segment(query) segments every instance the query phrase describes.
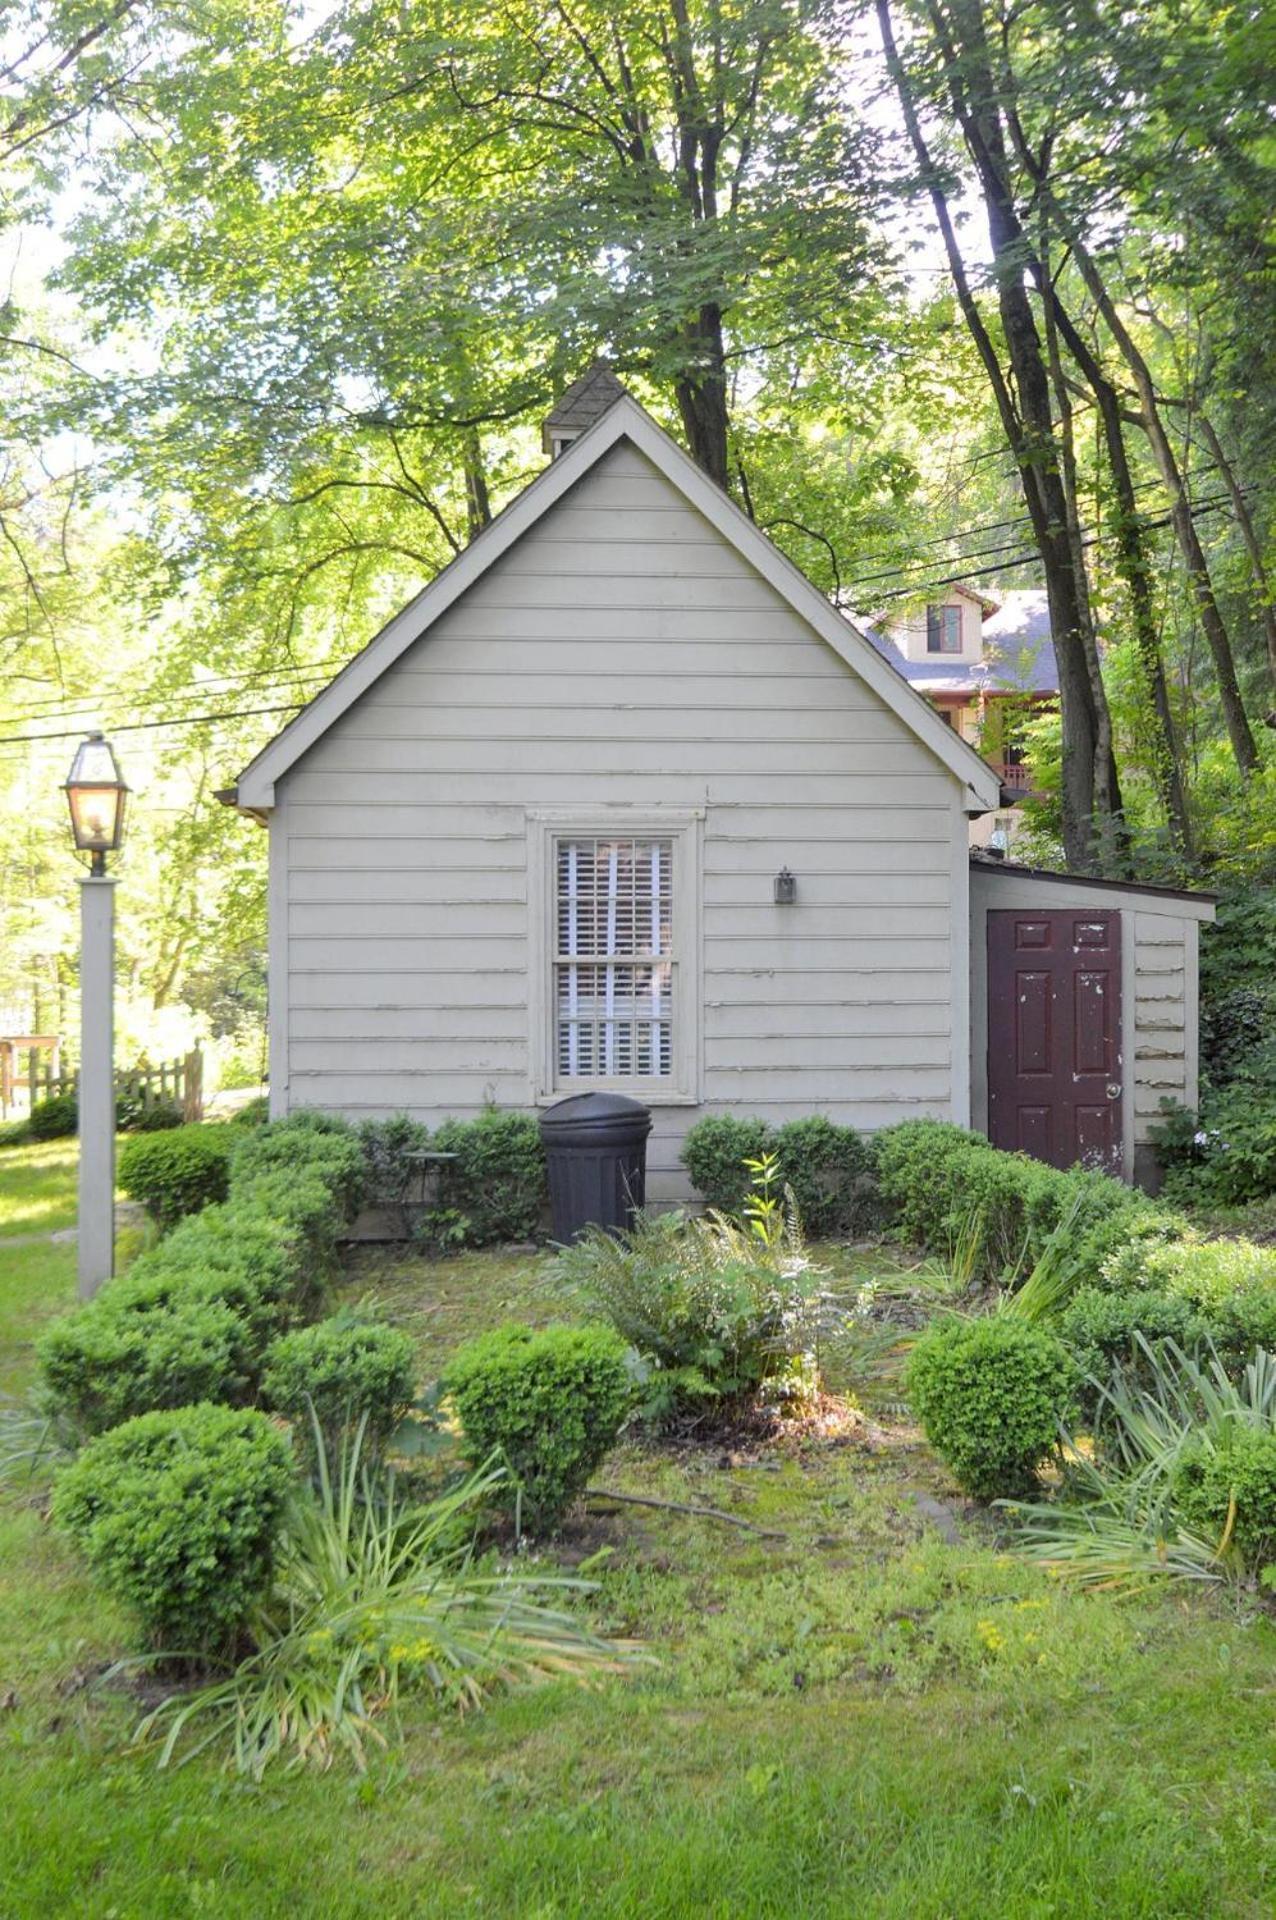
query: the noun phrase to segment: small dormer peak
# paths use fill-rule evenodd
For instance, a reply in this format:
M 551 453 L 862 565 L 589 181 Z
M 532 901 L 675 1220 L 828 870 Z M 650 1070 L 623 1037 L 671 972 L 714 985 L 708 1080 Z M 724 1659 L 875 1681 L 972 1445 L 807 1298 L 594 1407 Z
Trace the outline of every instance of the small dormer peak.
M 599 358 L 592 362 L 583 374 L 569 386 L 542 425 L 542 449 L 555 459 L 586 431 L 619 399 L 625 397 L 627 390 L 614 373 L 606 359 Z

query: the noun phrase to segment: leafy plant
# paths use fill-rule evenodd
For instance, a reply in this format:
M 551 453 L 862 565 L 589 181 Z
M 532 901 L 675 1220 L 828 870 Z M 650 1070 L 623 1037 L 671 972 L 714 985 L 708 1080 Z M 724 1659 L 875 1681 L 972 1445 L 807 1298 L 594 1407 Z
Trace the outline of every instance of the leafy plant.
M 765 1239 L 750 1225 L 720 1212 L 695 1221 L 673 1214 L 641 1216 L 626 1234 L 588 1233 L 560 1255 L 557 1270 L 561 1285 L 587 1310 L 605 1318 L 644 1361 L 643 1415 L 658 1421 L 688 1405 L 753 1397 L 764 1391 L 786 1399 L 807 1397 L 815 1384 L 818 1341 L 833 1319 L 824 1274 L 811 1266 L 795 1215 L 787 1214 L 779 1237 L 770 1221 Z
M 140 1201 L 162 1232 L 174 1226 L 178 1220 L 228 1196 L 232 1142 L 224 1128 L 196 1125 L 151 1135 L 139 1135 L 126 1142 L 119 1157 L 118 1184 L 132 1197 Z
M 582 1490 L 592 1472 L 614 1444 L 632 1404 L 633 1386 L 625 1344 L 611 1330 L 600 1327 L 559 1327 L 540 1332 L 510 1324 L 468 1342 L 455 1353 L 443 1374 L 442 1387 L 457 1409 L 471 1461 L 477 1465 L 497 1455 L 510 1471 L 506 1494 L 516 1508 L 516 1519 L 539 1531 L 552 1527 Z
M 1276 1558 L 1276 1430 L 1235 1424 L 1215 1438 L 1207 1434 L 1192 1438 L 1179 1456 L 1173 1472 L 1172 1493 L 1186 1527 L 1217 1538 L 1219 1556 L 1233 1550 L 1247 1569 L 1255 1572 Z
M 1062 1316 L 1058 1331 L 1084 1378 L 1079 1397 L 1082 1411 L 1093 1422 L 1097 1420 L 1114 1366 L 1121 1366 L 1129 1377 L 1145 1373 L 1144 1360 L 1163 1340 L 1172 1340 L 1182 1347 L 1189 1347 L 1205 1334 L 1205 1324 L 1189 1300 L 1150 1288 L 1121 1294 L 1086 1287 L 1077 1292 Z
M 405 1695 L 420 1694 L 456 1709 L 474 1707 L 495 1689 L 566 1676 L 582 1682 L 626 1664 L 627 1650 L 599 1639 L 577 1617 L 544 1604 L 546 1599 L 577 1599 L 593 1590 L 587 1582 L 563 1576 L 500 1572 L 473 1554 L 474 1529 L 502 1484 L 502 1472 L 489 1466 L 425 1506 L 406 1504 L 391 1481 L 381 1484 L 370 1477 L 359 1431 L 333 1461 L 320 1449 L 317 1486 L 294 1496 L 276 1545 L 274 1582 L 244 1623 L 249 1652 L 228 1674 L 193 1693 L 173 1695 L 147 1716 L 138 1729 L 138 1740 L 157 1742 L 161 1767 L 224 1746 L 236 1771 L 256 1779 L 280 1759 L 326 1767 L 340 1754 L 360 1769 Z
M 1061 1426 L 1072 1417 L 1076 1371 L 1063 1346 L 1042 1328 L 1005 1316 L 967 1321 L 952 1319 L 935 1321 L 913 1348 L 907 1371 L 907 1393 L 931 1441 L 965 1490 L 984 1500 L 1022 1492 L 1034 1484 L 1040 1463 L 1058 1451 Z
M 866 1140 L 852 1128 L 835 1124 L 823 1116 L 813 1115 L 786 1122 L 775 1135 L 773 1149 L 785 1186 L 791 1191 L 807 1236 L 821 1238 L 856 1235 L 867 1230 L 876 1220 L 877 1200 L 872 1153 Z
M 770 1124 L 759 1118 L 742 1118 L 732 1115 L 710 1115 L 699 1120 L 687 1131 L 680 1157 L 696 1189 L 709 1206 L 728 1213 L 737 1212 L 750 1188 L 747 1163 L 774 1149 L 774 1137 Z
M 1133 1588 L 1168 1577 L 1216 1583 L 1245 1571 L 1244 1554 L 1225 1521 L 1200 1528 L 1201 1505 L 1192 1495 L 1206 1484 L 1205 1462 L 1231 1448 L 1242 1434 L 1270 1435 L 1276 1422 L 1276 1355 L 1259 1349 L 1234 1382 L 1215 1353 L 1193 1358 L 1169 1339 L 1155 1346 L 1136 1334 L 1141 1351 L 1138 1376 L 1118 1368 L 1102 1391 L 1103 1452 L 1097 1456 L 1069 1448 L 1067 1478 L 1061 1499 L 1017 1508 L 1022 1550 L 1080 1584 Z M 1230 1472 L 1221 1468 L 1209 1472 L 1210 1502 Z M 1267 1449 L 1259 1448 L 1256 1472 L 1261 1476 Z
M 491 1109 L 469 1122 L 445 1120 L 434 1134 L 434 1150 L 455 1154 L 455 1160 L 440 1164 L 438 1205 L 455 1220 L 464 1217 L 469 1244 L 480 1246 L 502 1241 L 528 1240 L 539 1231 L 548 1196 L 544 1150 L 534 1116 Z
M 248 1614 L 269 1581 L 275 1537 L 294 1474 L 287 1442 L 261 1413 L 194 1404 L 133 1419 L 91 1442 L 56 1479 L 53 1517 L 72 1534 L 103 1583 L 135 1611 L 150 1642 L 168 1656 L 201 1661 L 232 1648 Z
M 405 1207 L 421 1179 L 420 1163 L 412 1157 L 425 1149 L 429 1140 L 429 1129 L 404 1113 L 386 1119 L 365 1121 L 359 1128 L 359 1137 L 367 1169 L 369 1203 L 376 1206 Z
M 364 1156 L 357 1134 L 340 1118 L 304 1108 L 283 1120 L 246 1130 L 234 1142 L 232 1181 L 236 1195 L 243 1195 L 267 1181 L 271 1192 L 278 1194 L 280 1180 L 308 1179 L 322 1183 L 343 1222 L 353 1222 L 363 1203 L 367 1177 Z
M 75 1135 L 78 1124 L 78 1103 L 75 1094 L 63 1094 L 52 1096 L 33 1105 L 26 1124 L 27 1137 L 33 1141 L 42 1142 Z
M 416 1357 L 411 1339 L 401 1330 L 343 1313 L 283 1336 L 268 1350 L 262 1386 L 263 1402 L 292 1421 L 294 1434 L 306 1450 L 316 1429 L 327 1447 L 335 1451 L 343 1434 L 362 1424 L 365 1448 L 370 1458 L 380 1453 L 403 1417 L 415 1391 Z
M 249 1393 L 257 1359 L 251 1326 L 222 1299 L 186 1295 L 144 1283 L 131 1291 L 125 1282 L 114 1282 L 85 1307 L 53 1321 L 36 1346 L 41 1377 L 40 1406 L 84 1437 L 99 1434 L 135 1417 L 200 1402 L 241 1403 Z

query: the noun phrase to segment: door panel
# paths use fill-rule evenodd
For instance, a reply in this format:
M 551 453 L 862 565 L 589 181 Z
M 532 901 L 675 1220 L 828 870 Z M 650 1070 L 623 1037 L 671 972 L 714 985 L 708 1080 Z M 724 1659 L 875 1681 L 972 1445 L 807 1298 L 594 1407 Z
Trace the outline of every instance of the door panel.
M 1039 913 L 996 911 L 987 915 L 989 1136 L 995 1146 L 1025 1152 L 1059 1167 L 1079 1164 L 1119 1175 L 1122 1171 L 1122 1082 L 1121 913 L 1093 913 L 1068 910 Z

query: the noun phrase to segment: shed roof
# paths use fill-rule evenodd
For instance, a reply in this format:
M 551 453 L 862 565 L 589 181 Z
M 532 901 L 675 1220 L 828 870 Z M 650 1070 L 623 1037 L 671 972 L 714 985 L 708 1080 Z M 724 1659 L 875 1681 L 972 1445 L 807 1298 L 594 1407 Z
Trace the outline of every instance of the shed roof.
M 1183 903 L 1187 911 L 1195 918 L 1212 919 L 1218 895 L 1204 890 L 1175 888 L 1141 882 L 1127 881 L 1032 867 L 993 857 L 978 849 L 973 849 L 970 856 L 971 867 L 980 873 L 1046 883 L 1061 883 L 1071 887 L 1148 897 L 1153 900 L 1171 900 Z
M 365 646 L 251 762 L 233 792 L 233 803 L 254 815 L 274 806 L 274 786 L 326 731 L 491 567 L 620 441 L 628 441 L 884 702 L 961 784 L 968 813 L 989 812 L 1000 803 L 1000 778 L 886 662 L 871 644 L 623 389 L 596 421 L 497 515 L 490 525 Z

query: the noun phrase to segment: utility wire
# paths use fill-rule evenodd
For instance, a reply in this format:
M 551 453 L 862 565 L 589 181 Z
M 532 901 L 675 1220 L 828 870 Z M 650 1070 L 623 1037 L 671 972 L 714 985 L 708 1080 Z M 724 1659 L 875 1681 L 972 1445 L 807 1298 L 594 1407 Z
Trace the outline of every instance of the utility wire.
M 129 732 L 214 724 L 242 718 L 295 712 L 307 703 L 303 698 L 284 705 L 250 709 L 239 709 L 179 717 L 120 723 L 112 728 L 113 732 Z M 81 737 L 83 728 L 72 728 L 67 730 L 25 735 L 0 736 L 0 746 L 26 745 Z
M 167 700 L 182 700 L 201 695 L 215 699 L 251 691 L 269 692 L 330 678 L 337 667 L 320 663 L 312 667 L 273 668 L 242 676 L 224 675 L 193 682 L 185 688 L 174 687 L 135 694 L 118 685 L 97 694 L 88 694 L 81 698 L 55 700 L 0 716 L 0 726 L 18 724 L 31 720 L 69 718 L 80 713 L 109 711 L 118 700 L 134 707 L 155 706 Z

